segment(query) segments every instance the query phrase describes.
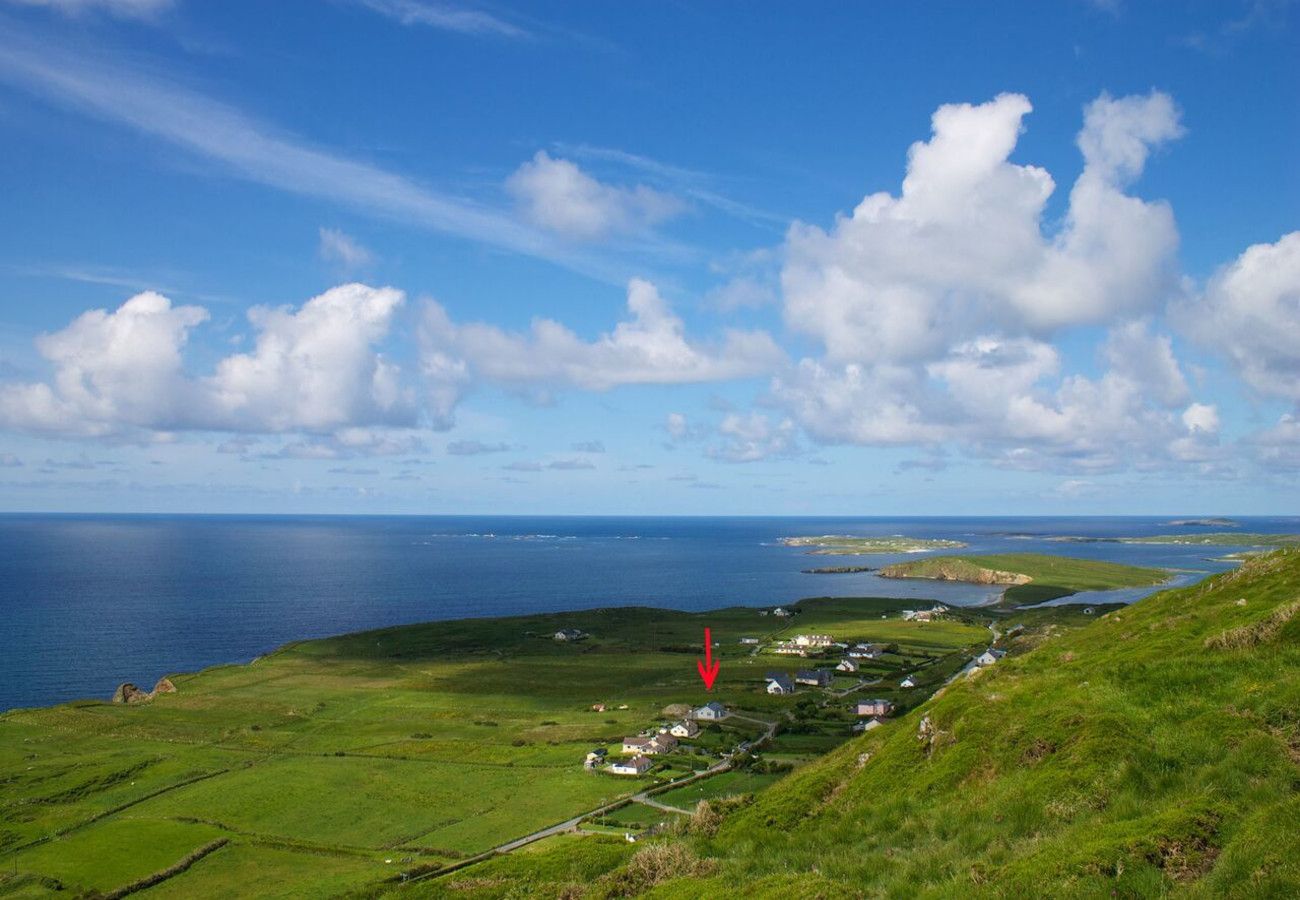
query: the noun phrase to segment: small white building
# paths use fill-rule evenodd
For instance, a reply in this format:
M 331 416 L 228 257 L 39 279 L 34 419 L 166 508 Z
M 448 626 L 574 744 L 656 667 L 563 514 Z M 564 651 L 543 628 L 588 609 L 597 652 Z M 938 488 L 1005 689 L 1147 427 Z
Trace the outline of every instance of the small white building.
M 838 671 L 852 673 L 859 671 L 859 663 L 849 657 L 840 661 L 836 668 Z
M 579 629 L 573 628 L 561 629 L 554 633 L 554 640 L 562 642 L 575 642 L 585 639 L 588 635 Z
M 702 706 L 693 710 L 692 717 L 698 721 L 717 721 L 726 717 L 728 713 L 725 706 L 717 702 L 709 702 Z
M 905 688 L 912 688 L 916 687 L 916 683 L 914 679 L 909 675 L 900 682 L 900 687 Z
M 992 648 L 989 648 L 977 657 L 975 660 L 976 665 L 983 667 L 992 666 L 1005 655 L 1005 651 Z
M 759 639 L 754 637 L 743 637 L 739 639 L 739 643 L 743 645 L 756 645 L 760 643 Z
M 877 718 L 871 718 L 866 720 L 855 723 L 852 728 L 854 733 L 863 733 L 878 727 L 882 724 L 881 720 Z
M 636 756 L 629 759 L 616 761 L 609 766 L 609 770 L 612 774 L 638 776 L 645 774 L 652 767 L 652 762 L 644 756 Z
M 789 610 L 782 607 L 778 607 L 772 611 L 772 615 L 783 618 L 791 617 L 794 614 Z
M 767 683 L 766 688 L 766 692 L 771 695 L 786 695 L 793 694 L 796 689 L 794 682 L 789 676 L 783 673 L 769 673 L 766 677 Z

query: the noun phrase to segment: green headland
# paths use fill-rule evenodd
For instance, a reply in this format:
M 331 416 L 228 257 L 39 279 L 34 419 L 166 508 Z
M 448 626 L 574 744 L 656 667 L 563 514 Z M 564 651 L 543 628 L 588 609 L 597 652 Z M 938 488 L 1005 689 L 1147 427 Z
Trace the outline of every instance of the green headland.
M 1013 604 L 1031 604 L 1067 596 L 1082 591 L 1108 590 L 1158 585 L 1168 580 L 1170 574 L 1165 570 L 1132 566 L 1111 562 L 1029 553 L 1012 554 L 960 555 L 930 557 L 883 567 L 878 573 L 881 577 L 947 580 L 989 585 L 1007 585 L 1002 602 Z

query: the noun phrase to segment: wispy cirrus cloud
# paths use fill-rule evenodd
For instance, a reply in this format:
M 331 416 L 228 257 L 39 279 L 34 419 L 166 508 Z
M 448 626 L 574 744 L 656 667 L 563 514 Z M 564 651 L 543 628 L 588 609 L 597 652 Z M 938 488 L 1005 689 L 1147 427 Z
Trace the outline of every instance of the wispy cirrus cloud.
M 220 166 L 230 176 L 501 249 L 549 261 L 604 282 L 624 283 L 630 267 L 574 248 L 504 209 L 476 200 L 443 193 L 401 174 L 318 147 L 305 139 L 257 119 L 230 105 L 179 86 L 160 75 L 150 75 L 95 54 L 66 52 L 26 36 L 19 27 L 9 22 L 0 37 L 0 81 L 7 81 L 62 106 L 145 133 Z
M 348 0 L 352 5 L 359 6 L 408 26 L 422 26 L 464 34 L 519 39 L 531 37 L 531 33 L 526 29 L 499 16 L 480 9 L 430 0 Z
M 19 6 L 47 8 L 69 16 L 78 16 L 96 12 L 103 12 L 122 18 L 150 19 L 172 8 L 175 4 L 175 0 L 8 0 L 9 3 Z

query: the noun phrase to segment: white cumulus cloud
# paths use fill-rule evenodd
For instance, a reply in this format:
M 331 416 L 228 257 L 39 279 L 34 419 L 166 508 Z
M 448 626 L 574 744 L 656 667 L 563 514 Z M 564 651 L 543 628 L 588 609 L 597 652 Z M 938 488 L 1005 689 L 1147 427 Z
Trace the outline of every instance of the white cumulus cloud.
M 651 283 L 634 278 L 627 287 L 628 318 L 590 342 L 554 320 L 536 319 L 527 333 L 511 332 L 487 323 L 456 324 L 440 304 L 429 302 L 420 329 L 424 373 L 432 395 L 431 406 L 449 416 L 462 392 L 476 381 L 533 392 L 562 388 L 602 391 L 631 384 L 682 384 L 736 379 L 770 373 L 781 364 L 785 356 L 768 334 L 758 331 L 727 330 L 716 343 L 693 341 L 686 336 L 684 324 Z
M 532 159 L 519 167 L 506 182 L 506 188 L 519 204 L 523 215 L 534 224 L 568 238 L 583 240 L 593 240 L 616 234 L 643 230 L 680 212 L 684 205 L 674 197 L 643 185 L 624 187 L 605 184 L 592 177 L 571 161 L 552 157 L 544 151 L 538 151 Z
M 417 415 L 412 392 L 402 385 L 399 370 L 375 348 L 388 334 L 393 314 L 404 300 L 401 291 L 350 284 L 335 288 L 296 307 L 255 307 L 247 313 L 256 333 L 253 350 L 219 359 L 210 375 L 195 375 L 185 370 L 183 352 L 191 331 L 209 318 L 206 310 L 196 306 L 174 306 L 167 297 L 149 291 L 130 298 L 117 309 L 87 311 L 62 330 L 39 337 L 36 346 L 54 370 L 51 380 L 0 385 L 0 425 L 15 430 L 85 436 L 180 430 L 331 433 L 341 445 L 360 447 L 376 443 L 373 435 L 348 429 L 413 426 Z

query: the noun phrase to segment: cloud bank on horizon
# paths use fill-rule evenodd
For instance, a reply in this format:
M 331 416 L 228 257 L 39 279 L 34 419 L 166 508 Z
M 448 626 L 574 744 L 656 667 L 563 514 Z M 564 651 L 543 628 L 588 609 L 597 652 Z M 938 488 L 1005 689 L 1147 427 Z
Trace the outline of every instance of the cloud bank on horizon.
M 1018 160 L 1033 110 L 1030 96 L 1015 92 L 937 106 L 927 135 L 915 134 L 893 191 L 873 191 L 823 225 L 792 219 L 780 241 L 739 247 L 729 261 L 681 236 L 703 209 L 752 224 L 755 217 L 687 172 L 607 150 L 602 158 L 625 166 L 622 179 L 586 170 L 580 146 L 551 145 L 525 154 L 486 195 L 456 195 L 391 169 L 310 143 L 223 102 L 133 71 L 107 58 L 49 61 L 32 38 L 0 41 L 0 79 L 33 97 L 180 149 L 230 178 L 525 258 L 594 282 L 599 293 L 621 284 L 625 309 L 566 324 L 563 311 L 514 297 L 531 315 L 494 318 L 491 301 L 470 316 L 429 295 L 438 285 L 366 277 L 391 254 L 330 225 L 319 225 L 317 255 L 341 282 L 293 304 L 252 303 L 242 316 L 149 289 L 83 312 L 33 337 L 41 371 L 0 379 L 0 428 L 30 440 L 148 446 L 192 440 L 249 458 L 327 459 L 418 455 L 436 442 L 458 460 L 515 453 L 529 446 L 518 432 L 484 433 L 479 402 L 507 421 L 513 407 L 561 412 L 571 398 L 661 388 L 639 439 L 712 464 L 804 465 L 837 448 L 862 455 L 900 449 L 915 457 L 899 470 L 942 470 L 953 458 L 982 469 L 1066 475 L 1062 497 L 1098 475 L 1158 472 L 1194 479 L 1235 479 L 1300 470 L 1300 230 L 1241 247 L 1200 282 L 1182 268 L 1178 214 L 1171 203 L 1142 196 L 1140 185 L 1154 154 L 1175 154 L 1189 135 L 1176 99 L 1164 91 L 1094 96 L 1080 111 L 1075 142 L 1081 167 L 1067 186 L 1044 166 Z M 526 29 L 473 10 L 421 3 L 361 0 L 353 5 L 401 23 L 518 39 Z M 596 470 L 609 440 L 575 439 L 492 468 L 526 474 Z M 170 2 L 26 2 L 69 14 L 154 18 L 174 8 Z M 1258 406 L 1250 423 L 1231 415 L 1201 359 L 1213 360 L 1229 383 Z M 686 415 L 673 392 L 700 385 L 733 393 Z M 680 268 L 707 271 L 707 290 L 683 289 Z M 693 298 L 713 313 L 684 315 Z

